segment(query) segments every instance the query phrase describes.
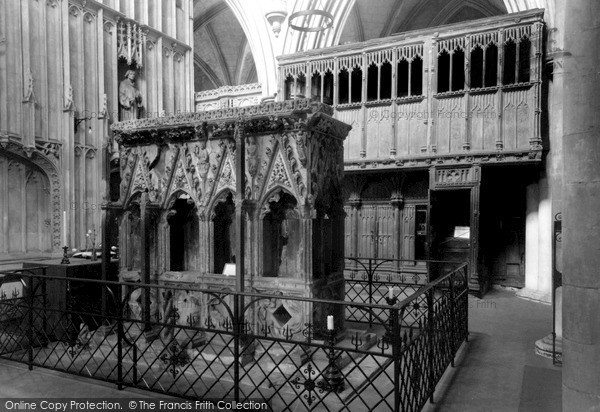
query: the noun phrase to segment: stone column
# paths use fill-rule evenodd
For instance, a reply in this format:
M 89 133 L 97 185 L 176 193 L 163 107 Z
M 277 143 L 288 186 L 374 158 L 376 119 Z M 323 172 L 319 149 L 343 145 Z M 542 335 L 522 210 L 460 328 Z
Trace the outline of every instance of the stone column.
M 529 299 L 550 303 L 551 299 L 552 275 L 552 202 L 549 191 L 549 180 L 543 176 L 538 183 L 534 183 L 527 186 L 526 203 L 525 265 L 525 288 L 517 292 L 517 295 Z
M 600 406 L 600 236 L 600 115 L 600 101 L 598 94 L 600 79 L 598 72 L 600 65 L 600 3 L 596 0 L 571 0 L 565 11 L 564 27 L 565 35 L 564 80 L 564 119 L 562 150 L 564 155 L 563 228 L 563 370 L 562 378 L 563 392 L 563 411 L 599 410 Z
M 552 281 L 552 249 L 553 229 L 552 202 L 550 198 L 548 179 L 545 177 L 540 179 L 539 183 L 540 191 L 540 199 L 538 213 L 539 226 L 538 253 L 538 289 L 540 293 L 540 300 L 546 302 L 550 303 L 551 299 Z
M 538 213 L 539 199 L 539 186 L 536 182 L 527 186 L 526 199 L 526 216 L 525 249 L 525 289 L 529 291 L 533 291 L 538 289 L 538 282 L 539 246 L 538 242 L 539 234 L 539 217 Z

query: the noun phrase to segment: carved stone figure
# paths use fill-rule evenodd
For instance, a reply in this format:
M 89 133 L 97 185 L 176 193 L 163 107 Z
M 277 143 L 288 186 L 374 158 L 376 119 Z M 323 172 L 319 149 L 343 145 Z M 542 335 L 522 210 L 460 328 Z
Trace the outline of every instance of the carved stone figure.
M 135 85 L 135 80 L 136 74 L 134 70 L 128 70 L 125 75 L 125 79 L 120 82 L 119 89 L 119 103 L 120 111 L 119 116 L 121 121 L 137 119 L 139 116 L 139 110 L 142 106 L 142 97 L 139 91 Z
M 196 146 L 195 153 L 198 158 L 199 162 L 199 173 L 203 180 L 205 179 L 208 174 L 209 168 L 210 167 L 209 160 L 209 155 L 206 145 L 207 147 L 206 141 L 200 141 L 199 146 Z

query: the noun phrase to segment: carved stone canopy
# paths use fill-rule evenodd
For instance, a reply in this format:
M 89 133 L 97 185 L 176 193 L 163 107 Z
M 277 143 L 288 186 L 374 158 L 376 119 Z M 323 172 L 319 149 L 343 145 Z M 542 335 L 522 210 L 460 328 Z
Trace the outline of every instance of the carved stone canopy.
M 224 274 L 228 264 L 235 263 L 242 250 L 246 269 L 244 276 L 247 287 L 266 293 L 285 291 L 286 295 L 339 299 L 343 294 L 343 142 L 351 127 L 333 118 L 331 107 L 306 99 L 280 102 L 266 102 L 260 105 L 194 113 L 162 118 L 132 120 L 114 124 L 113 130 L 120 147 L 121 188 L 119 201 L 112 205 L 123 210 L 132 220 L 122 222 L 120 244 L 128 266 L 121 265 L 124 271 L 142 268 L 142 256 L 154 256 L 143 269 L 173 283 L 182 283 L 184 279 L 165 274 L 176 272 L 184 273 L 206 287 L 223 289 L 234 280 Z M 267 325 L 272 317 L 279 327 L 291 330 L 322 318 L 318 304 L 310 312 L 303 305 L 282 301 L 274 308 L 263 313 L 262 326 Z M 203 302 L 203 314 L 216 318 L 213 302 Z M 142 227 L 148 241 L 140 251 Z M 254 229 L 245 231 L 243 239 L 237 238 L 245 224 Z M 240 220 L 232 218 L 239 210 L 245 216 Z M 243 164 L 246 173 L 237 173 Z M 138 216 L 136 202 L 141 205 Z
M 296 198 L 301 208 L 307 205 L 338 206 L 332 197 L 340 196 L 343 167 L 343 141 L 351 127 L 333 118 L 331 107 L 308 99 L 299 99 L 285 102 L 266 102 L 261 105 L 194 113 L 158 118 L 133 120 L 116 123 L 112 126 L 117 142 L 121 144 L 121 190 L 119 204 L 126 205 L 135 194 L 148 190 L 150 203 L 164 209 L 172 197 L 183 192 L 189 195 L 197 206 L 199 215 L 209 216 L 217 198 L 225 191 L 235 192 L 239 183 L 236 179 L 236 139 L 245 138 L 245 157 L 246 178 L 244 184 L 244 197 L 261 209 L 273 194 L 282 190 Z

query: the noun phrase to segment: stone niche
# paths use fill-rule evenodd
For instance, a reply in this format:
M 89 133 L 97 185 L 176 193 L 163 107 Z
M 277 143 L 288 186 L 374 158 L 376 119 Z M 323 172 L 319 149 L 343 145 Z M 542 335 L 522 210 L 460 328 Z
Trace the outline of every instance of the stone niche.
M 121 245 L 121 277 L 127 280 L 148 279 L 155 284 L 190 285 L 220 291 L 235 290 L 235 269 L 229 276 L 226 264 L 235 264 L 236 237 L 235 214 L 238 190 L 244 190 L 242 202 L 237 205 L 245 214 L 245 291 L 270 294 L 274 298 L 257 301 L 247 318 L 259 332 L 269 326 L 272 334 L 299 333 L 308 321 L 321 328 L 328 314 L 335 315 L 337 325 L 343 325 L 343 310 L 322 305 L 313 305 L 287 300 L 283 296 L 311 297 L 336 300 L 344 299 L 343 266 L 344 223 L 341 184 L 343 172 L 343 142 L 351 127 L 333 118 L 331 107 L 305 98 L 281 102 L 267 102 L 259 105 L 116 123 L 113 130 L 120 145 L 121 173 L 120 200 L 110 206 L 121 211 L 120 241 Z M 158 296 L 159 318 L 169 311 L 167 306 L 181 304 L 177 323 L 204 326 L 225 322 L 224 303 L 201 294 L 192 296 L 181 290 L 181 296 Z M 245 182 L 236 182 L 236 141 L 244 139 Z M 140 240 L 141 233 L 145 233 L 145 242 Z

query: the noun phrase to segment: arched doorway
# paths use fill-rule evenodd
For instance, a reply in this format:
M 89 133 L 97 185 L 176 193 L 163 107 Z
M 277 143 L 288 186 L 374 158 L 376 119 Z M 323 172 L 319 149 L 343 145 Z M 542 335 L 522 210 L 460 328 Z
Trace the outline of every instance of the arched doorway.
M 174 271 L 183 271 L 196 269 L 199 241 L 199 226 L 196 208 L 196 205 L 189 195 L 181 194 L 174 202 L 168 214 L 167 220 L 169 225 L 169 270 Z
M 214 273 L 222 273 L 226 263 L 235 263 L 235 227 L 234 223 L 235 209 L 232 193 L 229 193 L 222 202 L 217 203 L 214 210 L 213 227 L 214 227 L 213 234 L 214 255 L 213 259 L 214 265 Z
M 0 254 L 18 255 L 26 253 L 40 253 L 51 252 L 52 247 L 51 238 L 52 229 L 51 220 L 50 183 L 46 173 L 36 165 L 26 159 L 14 156 L 2 151 L 0 155 Z

